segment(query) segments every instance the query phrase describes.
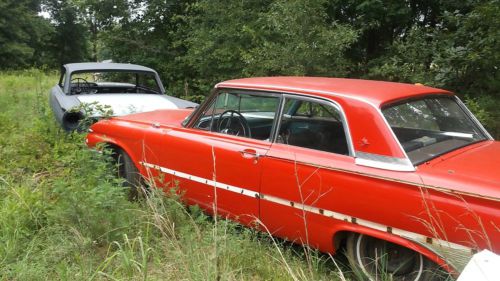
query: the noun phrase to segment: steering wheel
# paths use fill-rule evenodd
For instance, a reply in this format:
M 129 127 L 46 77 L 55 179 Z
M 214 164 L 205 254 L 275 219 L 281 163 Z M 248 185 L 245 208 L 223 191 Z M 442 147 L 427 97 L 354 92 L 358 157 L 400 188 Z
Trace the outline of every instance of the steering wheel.
M 79 78 L 74 78 L 71 80 L 71 84 L 76 84 L 76 87 L 73 88 L 75 93 L 77 94 L 81 94 L 82 93 L 87 92 L 87 93 L 91 91 L 91 86 L 97 85 L 95 83 L 91 83 L 86 80 L 83 78 L 77 77 Z
M 237 111 L 233 110 L 225 110 L 219 117 L 217 125 L 216 131 L 221 133 L 238 136 L 251 137 L 251 132 L 250 127 L 247 121 L 243 115 Z

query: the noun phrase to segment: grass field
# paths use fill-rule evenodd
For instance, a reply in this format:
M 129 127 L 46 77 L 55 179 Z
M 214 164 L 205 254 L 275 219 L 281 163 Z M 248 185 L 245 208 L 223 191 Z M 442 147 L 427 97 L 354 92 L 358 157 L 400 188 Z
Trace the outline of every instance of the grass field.
M 57 79 L 56 74 L 46 74 L 36 70 L 0 74 L 0 280 L 344 280 L 342 273 L 329 256 L 283 242 L 223 220 L 215 220 L 204 215 L 195 208 L 187 209 L 178 203 L 178 198 L 153 192 L 150 199 L 132 203 L 127 201 L 121 185 L 105 156 L 86 150 L 82 135 L 64 133 L 58 128 L 48 107 L 48 91 Z

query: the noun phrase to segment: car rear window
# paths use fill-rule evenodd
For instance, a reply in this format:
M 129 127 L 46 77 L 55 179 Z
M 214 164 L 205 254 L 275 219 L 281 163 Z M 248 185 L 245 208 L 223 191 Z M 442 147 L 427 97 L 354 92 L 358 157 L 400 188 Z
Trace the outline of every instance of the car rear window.
M 443 154 L 467 145 L 486 139 L 486 137 L 479 126 L 474 122 L 472 116 L 461 107 L 453 97 L 434 96 L 415 100 L 410 100 L 386 107 L 382 111 L 382 112 L 412 163 L 416 165 L 429 160 Z

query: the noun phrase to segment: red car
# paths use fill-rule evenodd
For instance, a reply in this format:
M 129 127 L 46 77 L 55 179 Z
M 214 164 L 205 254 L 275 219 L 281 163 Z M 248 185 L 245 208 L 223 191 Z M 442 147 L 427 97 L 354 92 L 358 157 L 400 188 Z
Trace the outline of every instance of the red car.
M 270 77 L 232 80 L 217 84 L 213 93 L 197 110 L 164 110 L 137 114 L 100 121 L 92 126 L 86 141 L 91 148 L 104 142 L 119 155 L 121 172 L 132 186 L 139 182 L 139 175 L 152 180 L 166 189 L 177 185 L 187 204 L 197 204 L 207 211 L 271 233 L 276 236 L 307 245 L 332 254 L 344 246 L 351 264 L 372 280 L 389 273 L 396 280 L 430 280 L 439 266 L 456 277 L 471 255 L 484 248 L 500 254 L 500 142 L 496 142 L 456 96 L 447 91 L 419 85 L 348 79 L 293 77 Z

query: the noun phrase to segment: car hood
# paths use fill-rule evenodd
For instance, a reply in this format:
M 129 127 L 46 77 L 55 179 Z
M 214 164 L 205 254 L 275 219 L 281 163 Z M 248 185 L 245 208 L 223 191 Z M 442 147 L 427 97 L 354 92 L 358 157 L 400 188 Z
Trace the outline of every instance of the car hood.
M 151 125 L 156 124 L 154 125 L 170 126 L 179 127 L 184 120 L 192 113 L 194 109 L 173 109 L 169 110 L 156 110 L 156 111 L 140 113 L 114 118 L 112 119 L 116 120 L 140 123 Z
M 462 193 L 475 195 L 481 197 L 486 197 L 500 202 L 500 169 L 499 165 L 500 153 L 500 142 L 496 141 L 484 141 L 444 155 L 433 160 L 418 167 L 420 174 L 421 172 L 423 182 L 427 185 L 440 187 Z
M 90 109 L 88 109 L 84 106 L 87 111 L 91 111 L 89 115 L 93 117 L 103 116 L 103 110 L 98 110 L 97 104 L 104 106 L 104 111 L 111 108 L 113 116 L 120 116 L 133 113 L 153 111 L 160 109 L 174 109 L 179 107 L 175 103 L 169 100 L 167 96 L 150 94 L 98 94 L 92 95 L 83 95 L 76 97 L 81 103 L 90 104 Z

